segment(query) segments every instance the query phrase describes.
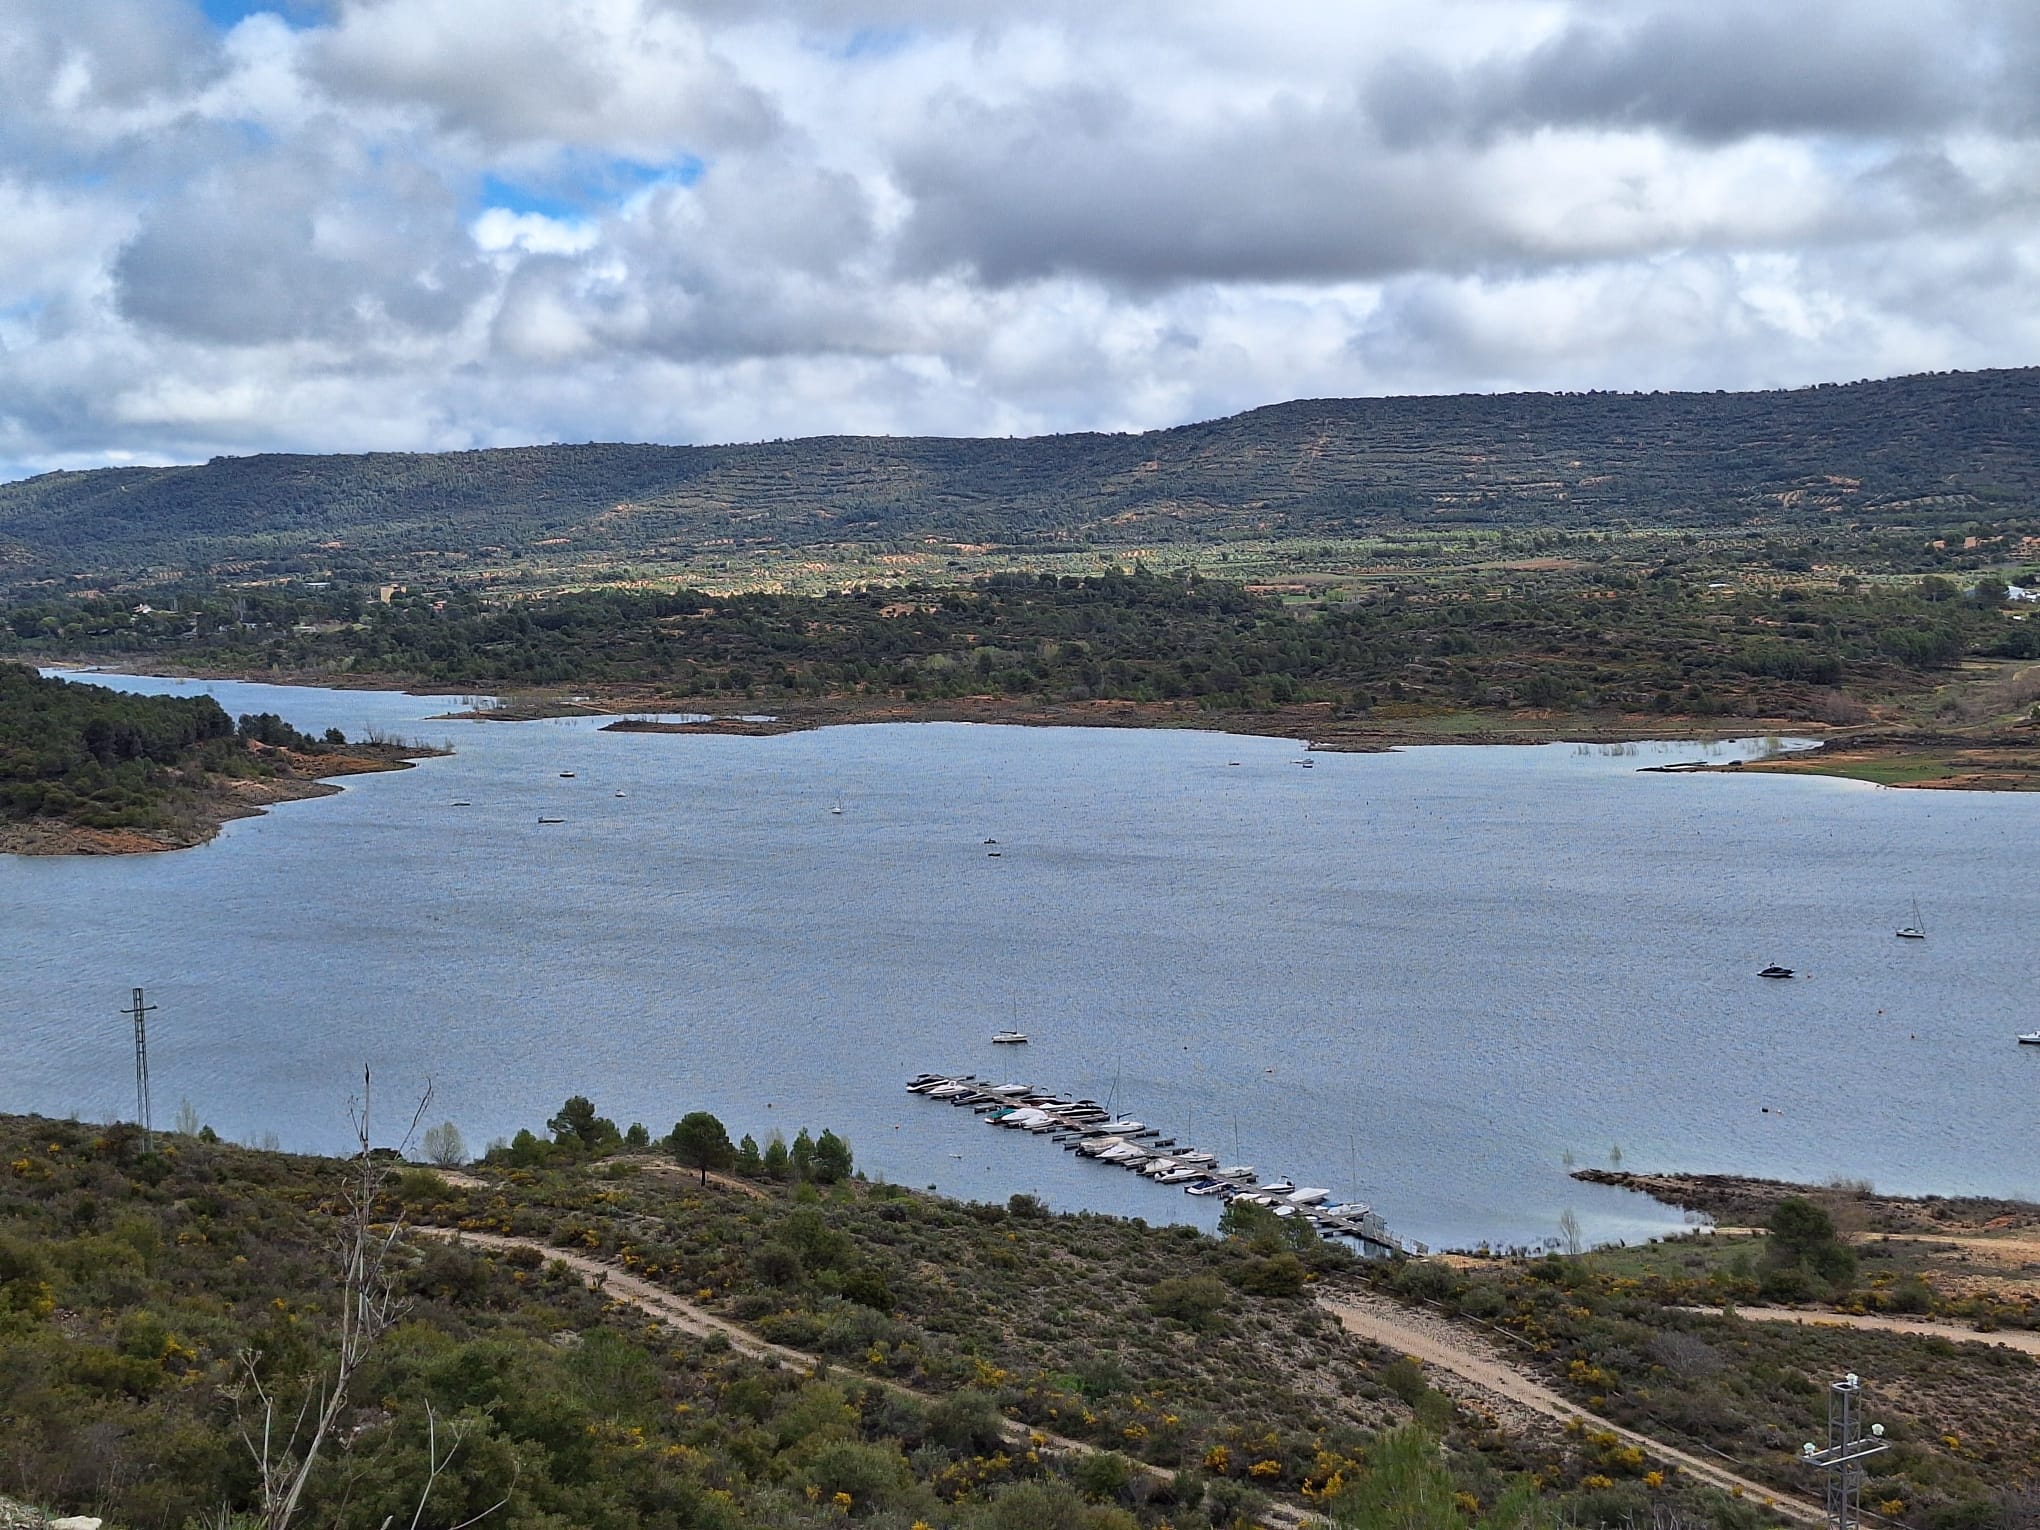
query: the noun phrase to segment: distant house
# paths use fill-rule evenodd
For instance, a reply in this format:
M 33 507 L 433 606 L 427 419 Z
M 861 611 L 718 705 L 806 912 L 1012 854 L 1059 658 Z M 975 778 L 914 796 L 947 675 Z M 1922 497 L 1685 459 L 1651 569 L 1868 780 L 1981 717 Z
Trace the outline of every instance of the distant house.
M 2040 602 L 2040 588 L 2029 588 L 2017 586 L 2007 586 L 2007 600 L 2022 602 Z

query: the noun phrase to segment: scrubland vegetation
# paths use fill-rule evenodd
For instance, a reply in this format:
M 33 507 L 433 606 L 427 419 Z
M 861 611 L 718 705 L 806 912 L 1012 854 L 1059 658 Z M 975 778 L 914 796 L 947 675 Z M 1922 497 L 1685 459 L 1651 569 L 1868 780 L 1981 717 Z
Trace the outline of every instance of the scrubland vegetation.
M 615 1128 L 584 1099 L 469 1171 L 391 1165 L 372 1210 L 378 1223 L 415 1225 L 396 1246 L 398 1320 L 366 1356 L 294 1522 L 309 1525 L 405 1524 L 430 1478 L 427 1525 L 451 1526 L 500 1502 L 489 1524 L 559 1527 L 872 1525 L 1106 1529 L 1263 1523 L 1306 1507 L 1360 1525 L 1593 1524 L 1651 1512 L 1748 1530 L 1759 1516 L 1588 1435 L 1514 1434 L 1435 1390 L 1420 1368 L 1352 1340 L 1311 1297 L 1366 1276 L 1357 1260 L 1252 1215 L 1230 1219 L 1225 1238 L 1090 1215 L 1053 1215 L 1025 1196 L 1004 1205 L 958 1204 L 858 1179 L 823 1130 L 805 1152 L 731 1149 L 730 1176 L 701 1164 L 687 1137 Z M 349 1166 L 169 1133 L 148 1146 L 133 1128 L 17 1118 L 0 1121 L 0 1491 L 136 1526 L 238 1525 L 260 1507 L 253 1463 L 241 1437 L 259 1382 L 289 1410 L 330 1366 Z M 790 1369 L 589 1288 L 565 1259 L 591 1259 L 814 1359 Z M 1526 1274 L 1527 1310 L 1553 1334 L 1617 1319 L 1595 1276 L 1566 1263 L 1562 1280 Z M 1813 1382 L 1776 1368 L 1771 1390 L 1800 1413 Z M 459 1229 L 516 1243 L 484 1248 L 424 1235 Z M 1463 1306 L 1483 1299 L 1449 1284 L 1426 1292 Z M 1423 1286 L 1429 1265 L 1379 1276 Z M 1622 1328 L 1624 1340 L 1656 1358 L 1650 1334 Z

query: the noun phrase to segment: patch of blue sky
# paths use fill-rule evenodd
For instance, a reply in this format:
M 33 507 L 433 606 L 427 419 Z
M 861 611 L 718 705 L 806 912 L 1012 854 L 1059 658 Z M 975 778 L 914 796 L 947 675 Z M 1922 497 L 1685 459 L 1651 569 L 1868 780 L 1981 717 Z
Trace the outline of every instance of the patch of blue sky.
M 706 163 L 691 155 L 665 164 L 653 165 L 621 158 L 596 160 L 576 158 L 549 173 L 521 179 L 492 173 L 483 178 L 479 195 L 482 205 L 517 213 L 531 213 L 557 220 L 577 219 L 620 204 L 649 187 L 661 184 L 689 186 L 701 179 Z
M 266 10 L 273 10 L 288 20 L 288 10 L 292 10 L 292 6 L 284 6 L 283 0 L 198 0 L 198 7 L 206 13 L 206 18 L 223 33 L 230 33 L 250 16 L 257 16 Z
M 916 34 L 913 28 L 902 26 L 889 27 L 865 27 L 854 30 L 841 40 L 823 49 L 833 56 L 844 59 L 887 57 L 902 51 L 912 42 Z
M 275 14 L 288 24 L 295 26 L 313 24 L 326 18 L 329 8 L 325 0 L 199 0 L 199 6 L 206 18 L 222 31 L 227 31 L 249 16 L 266 13 Z

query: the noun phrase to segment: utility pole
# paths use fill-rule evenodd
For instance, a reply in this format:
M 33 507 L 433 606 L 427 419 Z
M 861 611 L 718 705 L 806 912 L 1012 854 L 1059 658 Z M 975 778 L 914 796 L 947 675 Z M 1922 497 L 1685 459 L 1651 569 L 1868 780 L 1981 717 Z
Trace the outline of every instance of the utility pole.
M 138 1122 L 142 1126 L 144 1151 L 152 1150 L 152 1124 L 151 1120 L 145 1016 L 157 1006 L 145 1003 L 144 990 L 139 987 L 132 989 L 131 1015 L 134 1027 L 137 1115 Z
M 1802 1446 L 1801 1462 L 1825 1473 L 1827 1523 L 1836 1530 L 1858 1530 L 1860 1487 L 1866 1474 L 1858 1462 L 1887 1448 L 1883 1424 L 1871 1424 L 1868 1439 L 1862 1435 L 1859 1413 L 1860 1377 L 1852 1372 L 1830 1385 L 1828 1445 L 1824 1450 L 1811 1441 Z

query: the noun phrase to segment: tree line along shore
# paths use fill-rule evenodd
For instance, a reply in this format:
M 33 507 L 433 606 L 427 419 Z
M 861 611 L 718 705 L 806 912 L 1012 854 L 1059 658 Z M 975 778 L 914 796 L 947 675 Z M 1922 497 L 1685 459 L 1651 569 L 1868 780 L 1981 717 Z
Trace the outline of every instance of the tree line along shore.
M 189 593 L 134 611 L 99 599 L 15 606 L 0 647 L 167 672 L 509 692 L 514 716 L 564 705 L 704 711 L 722 731 L 765 731 L 835 722 L 938 718 L 1115 726 L 1192 726 L 1302 738 L 1322 749 L 1371 749 L 1412 742 L 1670 737 L 1790 731 L 1823 739 L 1823 751 L 1766 762 L 1758 769 L 1839 774 L 1889 785 L 2026 790 L 2040 782 L 2040 632 L 2001 580 L 1963 587 L 1946 578 L 1724 584 L 1666 564 L 1578 570 L 1483 591 L 1464 583 L 1304 601 L 1186 572 L 1114 571 L 1088 576 L 995 574 L 960 585 L 901 584 L 815 596 L 603 589 L 506 602 L 481 591 L 363 603 L 357 591 L 279 589 L 259 598 Z M 71 820 L 86 828 L 161 831 L 179 763 L 153 733 L 141 755 L 110 757 L 67 735 L 31 763 L 16 755 L 12 816 Z M 309 777 L 302 757 L 327 745 L 316 739 L 258 765 L 211 748 L 196 780 L 251 774 Z M 22 716 L 19 680 L 0 697 L 17 730 L 69 725 Z

